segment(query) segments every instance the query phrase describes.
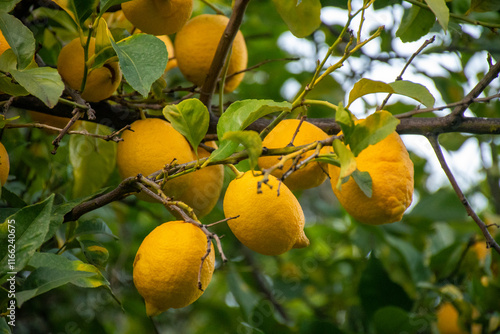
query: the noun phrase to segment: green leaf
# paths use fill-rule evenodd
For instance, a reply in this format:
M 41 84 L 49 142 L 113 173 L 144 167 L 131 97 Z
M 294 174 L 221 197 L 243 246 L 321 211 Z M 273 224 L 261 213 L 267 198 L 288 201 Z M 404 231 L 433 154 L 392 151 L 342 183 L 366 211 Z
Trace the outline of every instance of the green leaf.
M 100 218 L 92 218 L 94 219 L 83 220 L 79 220 L 76 228 L 73 234 L 73 238 L 79 237 L 84 235 L 103 234 L 111 237 L 115 239 L 119 239 L 111 230 L 105 222 L 105 221 Z
M 409 311 L 413 304 L 413 302 L 402 287 L 391 280 L 380 260 L 371 255 L 366 267 L 362 273 L 359 284 L 359 296 L 363 309 L 370 318 L 377 310 L 387 306 L 396 306 L 404 310 Z
M 418 251 L 413 245 L 405 240 L 400 239 L 387 234 L 386 239 L 387 243 L 391 246 L 394 252 L 399 253 L 404 261 L 402 262 L 406 265 L 408 272 L 414 283 L 423 282 L 429 280 L 431 277 L 431 273 L 428 267 L 424 262 L 425 261 L 422 252 Z
M 293 35 L 300 38 L 308 36 L 318 29 L 321 23 L 320 15 L 321 13 L 321 4 L 320 0 L 302 0 L 297 5 L 297 1 L 287 0 L 273 0 L 277 10 L 283 20 L 287 25 Z
M 45 67 L 36 67 L 34 68 L 30 68 L 20 71 L 14 70 L 10 72 L 14 79 L 30 93 L 39 99 L 50 108 L 54 107 L 58 102 L 61 95 L 64 89 L 64 85 L 59 74 L 56 69 Z
M 78 260 L 73 261 L 68 259 L 61 255 L 57 255 L 49 253 L 36 253 L 29 262 L 29 266 L 35 268 L 23 284 L 23 290 L 16 293 L 16 297 L 19 308 L 25 302 L 32 298 L 47 292 L 53 289 L 66 284 L 71 283 L 80 287 L 93 288 L 104 285 L 109 287 L 109 283 L 95 266 L 84 263 Z
M 205 105 L 198 99 L 193 98 L 193 99 L 184 100 L 177 105 L 167 105 L 163 110 L 163 115 L 172 125 L 180 133 L 188 140 L 196 154 L 198 145 L 200 144 L 206 133 L 209 127 L 210 115 Z
M 145 97 L 148 95 L 152 85 L 157 79 L 163 75 L 166 65 L 168 56 L 165 44 L 159 39 L 152 35 L 144 34 L 137 34 L 124 39 L 116 43 L 111 40 L 114 49 L 119 59 L 120 67 L 126 80 L 131 87 Z
M 69 156 L 70 162 L 73 168 L 73 197 L 82 197 L 90 194 L 98 190 L 104 185 L 115 168 L 116 160 L 116 143 L 88 136 L 71 136 L 69 143 Z M 92 133 L 102 135 L 107 135 L 111 133 L 111 129 L 105 126 L 99 124 L 88 122 L 82 122 L 79 129 Z
M 434 107 L 435 99 L 430 92 L 426 87 L 420 84 L 409 81 L 402 80 L 398 80 L 389 84 L 394 90 L 395 94 L 403 95 L 414 99 L 420 102 L 429 108 Z
M 398 37 L 404 42 L 412 42 L 416 41 L 428 33 L 433 26 L 435 22 L 435 15 L 430 11 L 425 9 L 418 6 L 412 5 L 409 9 L 405 9 L 404 15 L 401 23 L 396 33 L 396 37 Z
M 27 206 L 27 203 L 21 198 L 14 193 L 9 190 L 5 188 L 2 188 L 1 195 L 1 199 L 7 202 L 8 206 L 12 208 L 21 208 Z M 4 219 L 0 219 L 1 222 Z
M 86 258 L 88 262 L 98 267 L 104 267 L 109 258 L 109 252 L 101 243 L 91 240 L 79 240 L 80 245 Z
M 55 4 L 56 3 L 69 14 L 78 26 L 85 28 L 85 20 L 90 17 L 94 10 L 97 6 L 99 2 L 98 0 L 88 0 L 84 1 L 74 0 L 54 0 Z
M 35 39 L 32 32 L 17 18 L 4 12 L 0 12 L 0 29 L 17 58 L 19 66 L 19 69 L 24 69 L 32 62 L 35 51 Z
M 29 95 L 29 92 L 24 88 L 20 85 L 13 82 L 12 83 L 12 79 L 1 73 L 0 74 L 0 87 L 2 87 L 2 91 L 6 94 L 8 94 L 14 96 L 24 96 Z
M 36 251 L 43 243 L 49 228 L 52 209 L 54 198 L 54 194 L 45 200 L 45 201 L 25 207 L 21 209 L 11 216 L 0 225 L 0 248 L 5 254 L 0 260 L 0 279 L 4 276 L 6 272 L 18 272 L 22 270 Z M 9 263 L 9 259 L 7 249 L 15 249 L 15 263 Z M 7 236 L 14 231 L 14 239 Z
M 228 108 L 220 118 L 217 125 L 217 130 L 218 138 L 223 138 L 226 132 L 243 130 L 258 119 L 271 113 L 281 111 L 290 111 L 292 106 L 289 102 L 276 102 L 272 100 L 258 100 L 250 99 L 237 101 L 230 105 Z M 219 148 L 212 153 L 207 161 L 219 161 L 228 157 L 237 150 L 238 146 L 237 144 L 231 141 L 226 141 L 219 144 Z
M 352 89 L 349 94 L 349 100 L 347 108 L 357 99 L 365 95 L 375 93 L 391 93 L 391 94 L 395 93 L 394 89 L 390 85 L 380 81 L 371 80 L 371 79 L 362 78 L 357 82 L 354 85 Z
M 392 333 L 416 333 L 423 328 L 421 328 L 421 322 L 411 319 L 408 312 L 398 307 L 394 306 L 388 306 L 377 310 L 373 316 L 373 322 L 377 331 L 377 333 L 381 334 Z
M 130 0 L 100 0 L 100 10 L 99 14 L 101 14 L 101 15 L 107 11 L 107 10 L 113 6 L 129 1 Z
M 95 53 L 96 57 L 90 69 L 101 68 L 111 57 L 116 57 L 116 53 L 113 48 L 111 41 L 113 38 L 108 28 L 106 21 L 102 18 L 100 18 L 99 23 L 96 30 L 95 45 Z
M 446 0 L 425 0 L 425 1 L 435 15 L 439 23 L 445 31 L 447 30 L 449 21 L 449 9 L 446 4 Z
M 22 0 L 1 0 L 0 3 L 0 11 L 6 12 L 7 13 L 11 11 L 15 6 L 15 5 L 21 1 Z
M 341 103 L 339 103 L 335 116 L 335 120 L 340 126 L 342 132 L 347 141 L 350 136 L 351 135 L 354 128 L 354 122 L 353 115 L 346 109 L 345 109 Z
M 15 324 L 15 322 L 9 318 L 8 320 L 9 315 L 3 316 L 5 317 L 0 318 L 0 334 L 12 334 L 12 332 L 11 328 L 8 323 L 9 321 L 11 324 Z M 1 7 L 1 2 L 0 5 Z
M 463 259 L 463 255 L 466 248 L 467 244 L 461 241 L 458 241 L 441 250 L 432 256 L 430 259 L 429 267 L 436 276 L 437 279 L 444 279 L 448 277 L 453 274 L 453 272 L 459 268 L 460 263 Z
M 342 141 L 337 139 L 333 141 L 332 146 L 340 161 L 340 166 L 341 164 L 339 178 L 336 186 L 339 190 L 341 187 L 342 181 L 349 176 L 355 171 L 357 166 L 356 161 L 353 154 L 345 145 Z
M 361 121 L 356 125 L 348 143 L 352 152 L 357 156 L 364 149 L 370 145 L 374 145 L 385 138 L 395 130 L 400 121 L 387 111 L 381 110 L 369 116 L 364 120 Z
M 370 198 L 372 197 L 372 179 L 369 173 L 370 172 L 363 171 L 359 171 L 357 168 L 351 175 L 358 186 L 367 197 Z
M 473 12 L 484 12 L 495 11 L 500 10 L 500 0 L 472 0 L 471 3 L 469 11 L 466 13 Z
M 241 277 L 237 270 L 234 267 L 234 265 L 228 265 L 229 269 L 226 276 L 227 284 L 236 301 L 239 305 L 246 319 L 249 319 L 251 315 L 253 310 L 258 303 L 260 299 L 252 292 L 250 288 Z
M 250 166 L 253 170 L 257 165 L 258 159 L 262 153 L 262 141 L 258 133 L 253 131 L 231 131 L 226 133 L 222 139 L 221 144 L 225 141 L 231 141 L 237 144 L 242 144 L 248 152 L 249 158 Z

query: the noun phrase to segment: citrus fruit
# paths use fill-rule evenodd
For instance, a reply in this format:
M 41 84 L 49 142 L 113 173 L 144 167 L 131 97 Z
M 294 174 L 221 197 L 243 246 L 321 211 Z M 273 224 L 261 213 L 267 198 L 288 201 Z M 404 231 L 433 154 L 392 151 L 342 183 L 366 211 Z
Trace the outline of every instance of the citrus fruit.
M 239 216 L 238 218 L 229 220 L 228 225 L 239 241 L 252 250 L 265 255 L 279 255 L 293 248 L 301 248 L 309 246 L 309 241 L 303 230 L 305 222 L 303 211 L 298 201 L 290 190 L 284 184 L 280 184 L 278 196 L 278 189 L 279 181 L 270 174 L 268 184 L 262 184 L 261 193 L 258 193 L 257 182 L 262 179 L 262 175 L 254 175 L 252 171 L 248 171 L 242 176 L 231 181 L 225 194 L 223 204 L 225 218 Z
M 84 100 L 91 102 L 97 102 L 109 97 L 115 92 L 121 81 L 122 75 L 118 62 L 105 63 L 102 67 L 91 70 L 88 74 L 86 82 L 85 88 L 81 95 Z M 59 73 L 65 82 L 72 88 L 76 90 L 80 90 L 84 74 L 85 66 L 84 49 L 81 44 L 80 39 L 76 38 L 62 48 L 58 58 L 57 68 Z M 94 54 L 95 46 L 95 38 L 92 38 L 89 44 L 89 52 L 88 56 L 90 57 Z
M 224 167 L 221 165 L 214 165 L 199 170 L 191 174 L 194 181 L 192 182 L 190 187 L 179 197 L 179 201 L 181 201 L 193 208 L 198 218 L 200 218 L 208 214 L 216 205 L 221 193 L 224 179 Z M 211 154 L 201 147 L 198 147 L 198 157 L 201 158 L 207 157 Z M 211 147 L 216 148 L 215 142 L 207 142 L 206 144 Z
M 450 302 L 446 302 L 441 305 L 437 311 L 437 326 L 439 330 L 440 334 L 467 334 L 468 332 L 460 327 L 459 322 L 459 316 L 458 312 L 454 306 Z
M 195 17 L 189 21 L 177 34 L 174 42 L 177 62 L 180 70 L 186 79 L 199 86 L 202 86 L 207 76 L 219 42 L 230 19 L 222 15 L 216 15 L 204 14 Z M 245 41 L 242 34 L 239 30 L 233 42 L 231 56 L 228 67 L 227 76 L 245 69 L 247 65 L 248 56 Z M 244 73 L 241 73 L 226 80 L 224 89 L 227 93 L 234 91 L 243 79 Z
M 117 10 L 119 11 L 111 12 L 107 12 L 102 15 L 103 19 L 105 19 L 109 28 L 112 29 L 124 29 L 130 32 L 133 28 L 133 26 L 131 22 L 127 20 L 123 12 L 123 10 Z
M 133 0 L 128 2 L 122 3 L 122 10 L 128 20 L 139 29 L 146 33 L 156 35 L 169 35 L 178 32 L 184 26 L 191 16 L 193 7 L 193 0 Z
M 3 144 L 1 142 L 0 145 L 0 184 L 1 186 L 5 185 L 6 182 L 9 174 L 10 166 L 9 157 L 7 152 Z
M 0 30 L 0 55 L 2 55 L 6 50 L 10 48 L 10 46 L 4 36 L 2 32 Z
M 207 238 L 200 228 L 192 224 L 181 221 L 171 221 L 163 224 L 155 228 L 142 242 L 137 252 L 133 266 L 133 281 L 138 291 L 145 300 L 147 316 L 155 316 L 171 308 L 182 308 L 196 301 L 204 292 L 198 288 L 198 275 L 202 257 L 207 253 Z M 206 289 L 211 280 L 214 269 L 215 258 L 213 244 L 209 256 L 204 260 L 200 280 L 202 289 Z
M 478 260 L 480 261 L 484 261 L 488 253 L 490 253 L 490 248 L 488 248 L 487 243 L 486 241 L 483 241 L 479 242 L 473 243 L 475 244 L 471 246 L 471 250 L 476 254 Z
M 306 189 L 318 186 L 324 182 L 327 176 L 326 172 L 329 165 L 322 163 L 315 162 L 307 164 L 305 167 L 295 171 L 286 178 L 284 182 L 290 190 Z M 301 121 L 294 119 L 282 120 L 263 140 L 263 147 L 272 148 L 284 148 L 290 143 Z M 304 121 L 300 126 L 299 131 L 295 137 L 293 143 L 294 147 L 312 143 L 316 141 L 327 139 L 329 137 L 324 131 L 312 124 Z M 259 158 L 258 163 L 262 169 L 267 169 L 280 162 L 280 157 L 276 156 L 265 156 Z M 288 160 L 282 169 L 275 169 L 271 174 L 280 179 L 287 170 L 292 166 L 293 160 Z M 314 150 L 305 153 L 299 162 L 313 154 Z M 328 150 L 326 147 L 321 151 L 326 153 Z
M 358 170 L 369 172 L 372 180 L 372 197 L 367 197 L 359 187 L 352 177 L 342 185 L 340 190 L 336 187 L 340 172 L 340 168 L 329 164 L 329 173 L 333 190 L 340 203 L 349 214 L 360 222 L 372 225 L 385 224 L 400 221 L 405 211 L 411 203 L 412 199 L 414 183 L 414 175 L 413 164 L 402 141 L 397 133 L 393 132 L 383 140 L 366 148 L 355 158 Z
M 172 125 L 164 120 L 156 118 L 149 118 L 142 120 L 137 120 L 131 124 L 131 131 L 125 131 L 122 136 L 123 141 L 119 141 L 117 149 L 117 164 L 119 172 L 122 178 L 126 178 L 140 174 L 147 176 L 156 171 L 160 170 L 166 165 L 171 163 L 176 159 L 178 163 L 185 163 L 195 160 L 189 144 L 183 136 L 174 129 Z M 166 195 L 176 199 L 186 191 L 190 185 L 192 177 L 192 173 L 176 178 L 167 181 L 163 189 Z M 138 197 L 144 200 L 153 201 L 148 195 Z

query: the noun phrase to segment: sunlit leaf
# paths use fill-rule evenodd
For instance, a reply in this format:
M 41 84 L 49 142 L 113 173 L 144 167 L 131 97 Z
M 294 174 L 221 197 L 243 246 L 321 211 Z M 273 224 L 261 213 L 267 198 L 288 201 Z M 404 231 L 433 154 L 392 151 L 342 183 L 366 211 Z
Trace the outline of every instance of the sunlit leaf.
M 320 26 L 321 22 L 320 16 L 321 12 L 321 4 L 319 0 L 303 0 L 299 3 L 289 0 L 273 0 L 278 12 L 283 20 L 287 25 L 293 35 L 300 38 L 305 37 L 313 33 Z
M 253 170 L 257 165 L 258 159 L 262 153 L 262 141 L 258 133 L 253 131 L 231 131 L 225 133 L 224 137 L 222 138 L 221 145 L 226 141 L 230 141 L 238 144 L 242 144 L 245 148 L 247 150 L 250 162 L 250 166 Z
M 97 6 L 100 0 L 89 0 L 85 1 L 77 0 L 54 0 L 55 4 L 56 3 L 69 14 L 78 25 L 83 28 L 85 20 L 89 18 L 92 13 Z
M 367 197 L 370 198 L 372 197 L 372 191 L 373 193 L 372 186 L 372 179 L 369 173 L 369 172 L 364 171 L 360 171 L 356 169 L 357 170 L 353 171 L 351 175 L 354 180 L 358 186 Z
M 332 146 L 340 161 L 340 172 L 338 180 L 336 187 L 340 190 L 343 179 L 351 175 L 356 169 L 357 165 L 353 154 L 345 145 L 342 141 L 337 139 L 333 141 Z
M 371 80 L 369 79 L 363 78 L 354 84 L 352 89 L 349 94 L 349 99 L 347 107 L 348 107 L 357 99 L 365 95 L 375 93 L 395 93 L 394 89 L 390 85 L 380 81 Z
M 410 97 L 420 102 L 429 108 L 434 107 L 435 99 L 430 92 L 426 87 L 420 84 L 411 82 L 412 81 L 399 80 L 389 84 L 394 90 L 395 94 L 397 94 L 405 96 Z
M 35 68 L 28 68 L 24 70 L 15 70 L 11 71 L 11 74 L 16 81 L 31 94 L 38 98 L 50 108 L 54 107 L 58 102 L 61 95 L 64 89 L 64 84 L 57 70 L 49 67 L 37 67 Z
M 163 115 L 172 125 L 180 133 L 187 139 L 196 154 L 198 153 L 196 149 L 204 137 L 209 127 L 210 115 L 206 106 L 198 99 L 187 99 L 176 105 L 167 105 L 163 110 Z
M 449 9 L 446 4 L 446 0 L 425 0 L 425 1 L 435 15 L 438 21 L 441 26 L 445 32 L 448 28 L 449 16 Z

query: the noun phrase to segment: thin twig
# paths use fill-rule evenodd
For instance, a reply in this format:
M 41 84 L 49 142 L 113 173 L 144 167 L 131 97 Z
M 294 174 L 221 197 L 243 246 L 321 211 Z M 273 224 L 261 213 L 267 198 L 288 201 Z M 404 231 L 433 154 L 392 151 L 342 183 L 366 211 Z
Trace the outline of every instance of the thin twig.
M 433 37 L 427 40 L 421 45 L 417 51 L 413 53 L 406 63 L 399 75 L 397 76 L 396 81 L 399 81 L 403 79 L 403 75 L 409 66 L 412 62 L 426 47 L 434 42 L 436 36 L 434 35 Z M 378 110 L 379 110 L 383 109 L 392 95 L 392 93 L 389 93 L 386 97 L 382 103 L 377 109 Z
M 466 210 L 468 215 L 474 220 L 482 232 L 485 237 L 489 247 L 494 248 L 500 255 L 500 247 L 490 233 L 487 226 L 478 216 L 472 208 L 464 194 L 460 188 L 457 182 L 446 161 L 441 149 L 440 145 L 438 141 L 437 135 L 431 134 L 427 136 L 427 137 L 432 146 L 441 166 L 449 180 L 460 201 L 461 201 L 464 206 Z
M 239 74 L 251 71 L 264 65 L 271 62 L 284 61 L 297 61 L 301 59 L 298 57 L 285 57 L 287 58 L 271 59 L 267 59 L 245 69 L 235 72 L 231 74 L 226 77 L 226 80 L 230 78 Z
M 57 150 L 62 139 L 68 132 L 69 130 L 77 120 L 81 118 L 84 112 L 77 108 L 75 108 L 73 112 L 73 116 L 66 125 L 60 132 L 58 136 L 52 141 L 52 146 L 53 144 L 54 148 L 51 152 L 54 156 L 56 154 Z

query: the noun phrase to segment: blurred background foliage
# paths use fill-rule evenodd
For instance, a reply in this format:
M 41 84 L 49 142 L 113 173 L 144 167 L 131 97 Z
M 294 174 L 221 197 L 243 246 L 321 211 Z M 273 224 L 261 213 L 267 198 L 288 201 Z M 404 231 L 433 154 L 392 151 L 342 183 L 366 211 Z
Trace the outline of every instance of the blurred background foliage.
M 409 136 L 403 136 L 415 166 L 415 192 L 413 204 L 401 222 L 377 227 L 362 225 L 348 216 L 335 199 L 328 181 L 318 188 L 296 193 L 306 215 L 306 231 L 312 246 L 273 258 L 251 252 L 238 242 L 224 222 L 211 229 L 223 237 L 222 244 L 229 262 L 223 266 L 218 259 L 212 282 L 202 297 L 187 308 L 168 311 L 151 320 L 146 317 L 143 301 L 132 283 L 132 266 L 135 253 L 143 239 L 154 227 L 173 218 L 163 206 L 139 201 L 133 196 L 86 214 L 79 223 L 93 221 L 100 231 L 89 231 L 66 241 L 66 235 L 78 227 L 77 223 L 65 224 L 40 248 L 40 252 L 54 253 L 64 245 L 63 256 L 95 265 L 109 283 L 110 289 L 103 286 L 91 289 L 65 284 L 30 299 L 17 310 L 15 333 L 145 333 L 157 331 L 166 333 L 436 333 L 436 309 L 445 301 L 452 302 L 460 311 L 460 319 L 476 333 L 497 333 L 500 329 L 500 255 L 486 250 L 483 238 L 432 158 L 424 152 L 430 148 Z M 500 41 L 497 31 L 451 19 L 447 34 L 435 21 L 426 32 L 407 47 L 395 35 L 404 14 L 412 7 L 406 1 L 378 0 L 367 14 L 367 25 L 373 19 L 383 20 L 386 28 L 374 45 L 351 57 L 345 66 L 311 92 L 309 97 L 339 103 L 357 80 L 370 74 L 375 79 L 390 82 L 396 77 L 376 70 L 391 67 L 399 74 L 407 59 L 425 39 L 436 34 L 436 41 L 409 67 L 408 76 L 424 82 L 441 105 L 459 101 L 487 69 L 486 51 L 499 61 Z M 338 35 L 346 18 L 346 1 L 334 0 L 322 1 L 324 24 L 308 38 L 298 39 L 292 36 L 278 14 L 272 1 L 252 0 L 248 8 L 242 27 L 249 51 L 249 66 L 272 58 L 299 57 L 298 61 L 278 61 L 266 64 L 248 73 L 236 92 L 225 97 L 227 101 L 255 98 L 279 101 L 292 98 L 310 79 L 316 62 Z M 8 129 L 1 134 L 11 160 L 11 173 L 0 203 L 0 219 L 5 219 L 25 204 L 39 203 L 55 193 L 54 204 L 90 195 L 103 188 L 116 186 L 120 181 L 112 160 L 104 164 L 113 169 L 108 180 L 96 180 L 91 166 L 78 161 L 96 158 L 97 143 L 83 136 L 66 136 L 56 154 L 50 154 L 55 134 L 37 129 Z M 452 166 L 479 215 L 489 224 L 499 224 L 500 205 L 497 137 L 453 133 L 440 136 L 440 142 L 450 153 L 449 157 L 468 156 Z M 54 9 L 34 6 L 26 22 L 42 47 L 38 52 L 47 65 L 55 65 L 61 42 L 71 40 L 77 32 L 64 12 L 52 16 Z M 472 105 L 468 114 L 479 117 L 500 117 L 500 101 Z M 372 112 L 385 96 L 360 100 L 351 110 L 358 115 Z M 415 103 L 404 99 L 393 99 L 387 109 L 395 114 L 414 109 Z M 500 11 L 467 14 L 469 18 L 500 24 Z M 446 3 L 453 13 L 465 15 L 471 4 L 469 0 L 454 0 Z M 169 88 L 186 83 L 178 70 L 172 70 L 165 79 Z M 222 196 L 217 206 L 202 222 L 210 223 L 223 219 Z M 309 117 L 333 117 L 331 110 L 311 106 Z M 25 288 L 30 273 L 28 269 L 18 276 L 19 292 Z M 195 15 L 213 12 L 200 1 L 195 1 Z M 25 110 L 13 109 L 11 113 L 28 122 L 32 120 Z M 228 14 L 230 1 L 210 1 Z M 113 155 L 112 144 L 100 147 L 98 155 Z M 485 96 L 495 94 L 500 86 L 498 81 L 485 90 Z M 5 291 L 0 289 L 0 308 L 4 310 L 8 299 Z M 225 186 L 233 178 L 232 172 L 226 167 Z M 5 321 L 0 318 L 0 331 L 8 332 Z M 89 245 L 99 245 L 99 251 L 88 251 Z M 116 39 L 124 31 L 113 31 Z M 246 161 L 237 166 L 246 169 Z M 451 56 L 456 62 L 447 64 Z

